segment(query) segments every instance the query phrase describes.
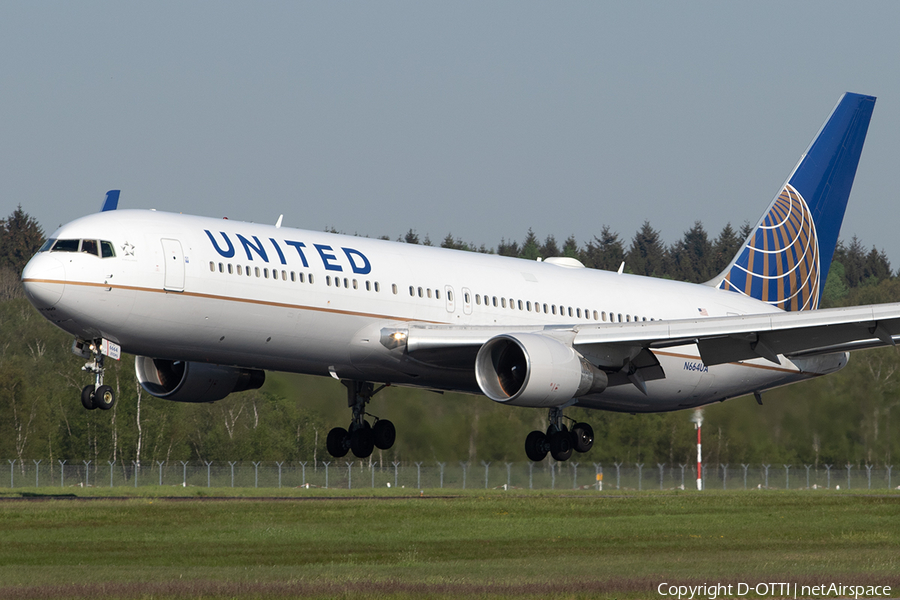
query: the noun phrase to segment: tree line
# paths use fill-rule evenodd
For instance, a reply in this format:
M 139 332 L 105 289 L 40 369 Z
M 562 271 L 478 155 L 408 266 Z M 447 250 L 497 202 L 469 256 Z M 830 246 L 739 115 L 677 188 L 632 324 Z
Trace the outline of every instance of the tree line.
M 93 460 L 97 463 L 193 460 L 220 461 L 300 461 L 329 460 L 323 446 L 329 429 L 348 420 L 344 387 L 330 379 L 271 372 L 263 389 L 234 395 L 214 404 L 175 404 L 149 396 L 137 385 L 131 355 L 111 364 L 105 381 L 116 389 L 118 401 L 113 411 L 84 411 L 79 400 L 80 390 L 91 378 L 80 371 L 82 361 L 70 352 L 72 338 L 46 321 L 22 297 L 18 279 L 25 263 L 44 240 L 40 226 L 19 208 L 0 223 L 0 273 L 10 273 L 12 292 L 0 297 L 0 459 Z M 835 375 L 765 393 L 761 407 L 749 396 L 705 408 L 704 455 L 713 463 L 834 464 L 892 464 L 900 448 L 900 436 L 896 435 L 900 395 L 900 354 L 894 347 L 855 353 L 848 367 Z M 523 439 L 529 430 L 545 428 L 546 410 L 504 407 L 485 398 L 391 387 L 377 395 L 368 410 L 396 424 L 399 438 L 391 451 L 374 453 L 372 461 L 524 461 Z M 737 233 L 729 224 L 713 239 L 698 221 L 674 244 L 666 245 L 646 221 L 627 245 L 606 226 L 597 237 L 580 246 L 572 236 L 560 246 L 551 235 L 542 241 L 529 229 L 523 242 L 502 240 L 496 249 L 473 248 L 448 234 L 441 246 L 531 259 L 562 255 L 580 259 L 587 267 L 614 270 L 624 261 L 629 272 L 701 282 L 709 279 L 726 267 L 751 228 L 746 224 Z M 690 412 L 637 415 L 570 409 L 566 414 L 594 425 L 597 443 L 582 461 L 679 464 L 693 461 L 696 440 Z M 838 246 L 826 286 L 825 303 L 832 306 L 900 300 L 900 281 L 883 252 L 867 249 L 856 237 Z M 420 243 L 413 230 L 402 241 Z

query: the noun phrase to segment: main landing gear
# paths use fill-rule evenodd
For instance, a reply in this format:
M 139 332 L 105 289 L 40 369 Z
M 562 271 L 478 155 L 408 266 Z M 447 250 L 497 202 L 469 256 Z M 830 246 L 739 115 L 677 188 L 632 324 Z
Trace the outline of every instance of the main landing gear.
M 373 383 L 354 381 L 341 381 L 348 388 L 348 405 L 352 410 L 352 421 L 348 429 L 337 427 L 331 430 L 327 436 L 326 445 L 327 451 L 335 458 L 344 457 L 350 450 L 357 458 L 366 458 L 370 456 L 375 448 L 386 450 L 393 446 L 396 436 L 394 425 L 390 421 L 377 418 L 372 426 L 365 419 L 365 406 L 375 394 L 383 389 L 384 385 L 375 390 Z
M 526 438 L 525 445 L 526 453 L 530 461 L 537 462 L 542 461 L 548 453 L 557 461 L 566 461 L 572 456 L 573 450 L 582 453 L 587 452 L 592 448 L 594 439 L 593 429 L 589 424 L 576 422 L 570 431 L 562 422 L 563 418 L 562 408 L 551 408 L 549 412 L 549 426 L 546 433 L 539 431 L 531 431 Z
M 80 354 L 91 357 L 91 360 L 86 363 L 82 369 L 93 374 L 95 378 L 95 383 L 84 387 L 81 394 L 81 402 L 85 409 L 91 410 L 95 409 L 108 410 L 114 406 L 116 400 L 114 390 L 109 386 L 103 384 L 104 366 L 104 355 L 100 352 L 99 345 L 95 342 L 88 345 L 79 345 L 79 340 L 76 340 L 74 348 L 78 350 Z

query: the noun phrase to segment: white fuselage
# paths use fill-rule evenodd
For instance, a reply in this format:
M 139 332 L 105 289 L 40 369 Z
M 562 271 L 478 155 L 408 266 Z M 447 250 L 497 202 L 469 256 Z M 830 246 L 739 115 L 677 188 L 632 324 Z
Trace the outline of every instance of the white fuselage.
M 106 338 L 137 355 L 440 389 L 480 393 L 472 368 L 442 368 L 395 355 L 379 341 L 382 329 L 419 323 L 461 326 L 594 326 L 639 320 L 669 320 L 779 312 L 765 303 L 713 287 L 542 262 L 265 225 L 142 210 L 122 210 L 94 214 L 69 223 L 52 234 L 54 239 L 109 240 L 115 248 L 115 258 L 76 252 L 41 252 L 29 263 L 23 275 L 29 296 L 41 313 L 64 330 L 85 339 Z M 839 369 L 846 361 L 783 361 L 780 366 L 763 359 L 706 367 L 694 344 L 653 350 L 667 376 L 647 383 L 647 396 L 632 385 L 611 386 L 602 393 L 579 399 L 578 406 L 637 412 L 675 410 L 758 391 Z

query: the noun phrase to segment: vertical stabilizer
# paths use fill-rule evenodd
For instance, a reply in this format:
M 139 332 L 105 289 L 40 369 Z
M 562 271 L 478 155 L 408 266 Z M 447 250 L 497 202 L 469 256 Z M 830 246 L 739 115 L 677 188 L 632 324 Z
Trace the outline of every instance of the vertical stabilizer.
M 755 298 L 786 310 L 810 310 L 818 307 L 827 276 L 875 102 L 875 97 L 849 93 L 845 93 L 771 204 L 730 265 L 709 284 Z
M 106 196 L 101 207 L 101 212 L 116 210 L 118 203 L 120 192 L 120 190 L 109 190 Z

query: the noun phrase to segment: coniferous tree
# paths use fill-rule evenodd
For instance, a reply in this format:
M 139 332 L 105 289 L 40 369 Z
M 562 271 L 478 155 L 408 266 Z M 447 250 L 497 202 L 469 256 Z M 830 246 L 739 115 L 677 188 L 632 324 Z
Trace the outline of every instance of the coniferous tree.
M 839 256 L 836 250 L 835 257 L 845 266 L 845 276 L 848 286 L 852 288 L 859 287 L 865 279 L 866 257 L 866 253 L 862 244 L 854 234 L 848 246 L 841 248 L 842 252 Z M 841 243 L 839 247 L 844 246 Z
M 519 254 L 519 258 L 523 258 L 527 260 L 536 260 L 540 255 L 540 245 L 536 236 L 531 228 L 529 229 Z
M 0 222 L 0 266 L 13 270 L 17 275 L 21 275 L 25 265 L 43 244 L 44 236 L 43 231 L 35 219 L 23 211 L 20 204 L 10 216 Z
M 442 242 L 440 247 L 445 248 L 470 251 L 471 249 L 467 243 L 463 242 L 461 238 L 453 238 L 452 234 L 449 232 Z
M 562 251 L 562 255 L 566 257 L 574 258 L 578 259 L 580 254 L 578 247 L 577 241 L 574 236 L 575 235 L 570 235 L 565 242 Z
M 722 272 L 728 265 L 734 257 L 744 240 L 739 237 L 732 227 L 730 223 L 727 223 L 713 243 L 713 248 L 712 269 L 714 276 Z
M 561 255 L 555 238 L 552 234 L 548 235 L 543 245 L 540 247 L 539 254 L 542 258 L 555 257 Z
M 651 227 L 649 221 L 645 221 L 639 231 L 635 234 L 625 259 L 626 267 L 632 273 L 649 276 L 662 277 L 666 275 L 667 251 L 660 238 L 659 232 Z
M 866 281 L 880 282 L 891 277 L 892 273 L 890 263 L 884 251 L 878 252 L 874 245 L 868 254 L 867 253 L 864 275 Z
M 600 237 L 595 236 L 593 241 L 588 243 L 582 255 L 582 260 L 586 266 L 593 268 L 614 271 L 618 269 L 624 259 L 625 254 L 623 244 L 617 233 L 611 231 L 609 227 L 604 225 L 601 230 Z
M 511 240 L 507 242 L 502 238 L 500 243 L 498 247 L 497 253 L 502 256 L 515 257 L 519 257 L 520 251 L 518 244 L 515 240 Z
M 699 283 L 710 279 L 714 276 L 712 264 L 713 248 L 705 230 L 700 222 L 696 221 L 691 229 L 685 232 L 683 239 L 674 245 L 670 253 L 673 272 L 670 274 L 678 280 Z

